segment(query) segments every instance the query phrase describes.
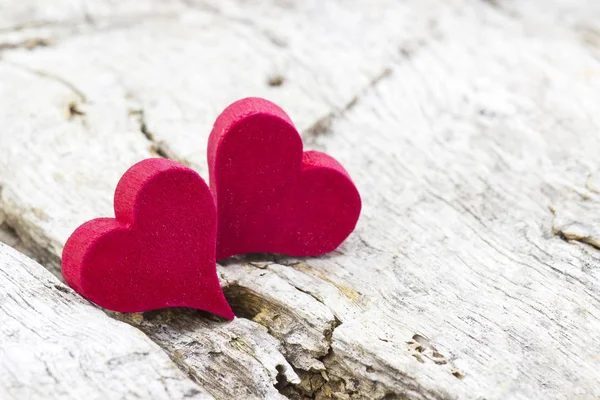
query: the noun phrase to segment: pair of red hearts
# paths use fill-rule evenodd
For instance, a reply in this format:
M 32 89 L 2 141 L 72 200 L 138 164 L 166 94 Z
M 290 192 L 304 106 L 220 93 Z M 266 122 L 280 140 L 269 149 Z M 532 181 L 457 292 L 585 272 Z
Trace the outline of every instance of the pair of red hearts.
M 122 312 L 137 312 L 168 307 L 190 307 L 204 310 L 231 320 L 234 316 L 222 292 L 216 272 L 216 259 L 249 252 L 272 252 L 298 256 L 319 255 L 333 250 L 354 230 L 362 204 L 358 191 L 343 167 L 328 155 L 313 151 L 303 152 L 301 138 L 287 115 L 276 105 L 263 99 L 249 98 L 232 104 L 219 116 L 210 135 L 208 151 L 211 191 L 196 172 L 176 162 L 164 159 L 147 159 L 132 166 L 119 181 L 114 196 L 115 218 L 100 218 L 89 221 L 78 227 L 65 244 L 62 257 L 62 270 L 67 283 L 80 294 L 105 308 Z

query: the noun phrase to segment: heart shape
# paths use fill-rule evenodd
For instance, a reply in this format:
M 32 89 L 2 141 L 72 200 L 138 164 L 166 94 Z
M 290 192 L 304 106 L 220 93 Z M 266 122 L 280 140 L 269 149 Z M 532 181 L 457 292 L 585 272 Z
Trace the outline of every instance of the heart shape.
M 203 179 L 194 171 L 173 161 L 158 158 L 144 160 L 131 167 L 120 180 L 115 191 L 114 202 L 115 218 L 100 218 L 89 221 L 77 228 L 67 241 L 62 254 L 62 272 L 68 284 L 79 293 L 102 307 L 119 312 L 139 312 L 168 307 L 189 307 L 205 310 L 228 319 L 233 319 L 234 315 L 224 296 L 216 273 L 215 250 L 217 223 L 215 204 L 211 193 Z
M 261 98 L 248 98 L 237 101 L 226 108 L 217 119 L 209 138 L 208 157 L 211 189 L 216 200 L 218 213 L 217 259 L 250 252 L 269 252 L 286 254 L 294 256 L 314 256 L 332 251 L 340 245 L 355 228 L 361 210 L 361 200 L 357 189 L 344 168 L 334 159 L 326 154 L 315 151 L 304 152 L 301 138 L 287 114 L 275 104 Z

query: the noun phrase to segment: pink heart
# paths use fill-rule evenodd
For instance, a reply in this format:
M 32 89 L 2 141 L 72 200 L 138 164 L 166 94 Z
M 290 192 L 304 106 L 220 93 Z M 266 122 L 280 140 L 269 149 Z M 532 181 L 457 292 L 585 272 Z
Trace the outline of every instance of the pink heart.
M 334 159 L 326 154 L 315 151 L 304 152 L 301 138 L 290 119 L 282 109 L 267 100 L 256 98 L 248 98 L 236 102 L 227 107 L 217 119 L 209 139 L 208 156 L 211 189 L 216 199 L 218 214 L 217 259 L 250 252 L 271 252 L 299 256 L 312 256 L 327 253 L 337 248 L 355 228 L 361 209 L 361 200 L 357 189 L 344 168 Z
M 132 166 L 123 176 L 117 186 L 114 199 L 115 218 L 100 218 L 89 221 L 77 228 L 67 241 L 62 254 L 62 270 L 67 283 L 79 293 L 102 307 L 119 312 L 138 312 L 168 307 L 189 307 L 205 310 L 228 319 L 233 319 L 234 315 L 222 292 L 216 272 L 215 253 L 216 227 L 217 219 L 213 197 L 203 179 L 194 171 L 178 163 L 164 159 L 146 159 Z

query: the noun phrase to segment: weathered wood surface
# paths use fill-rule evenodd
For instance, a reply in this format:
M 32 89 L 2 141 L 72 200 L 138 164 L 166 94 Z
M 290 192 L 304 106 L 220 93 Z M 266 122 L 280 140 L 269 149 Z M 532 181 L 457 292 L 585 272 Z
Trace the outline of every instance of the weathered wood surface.
M 181 310 L 121 316 L 161 346 L 191 378 L 217 398 L 356 398 L 591 399 L 600 397 L 600 329 L 598 227 L 599 199 L 592 179 L 600 168 L 600 8 L 592 1 L 454 1 L 365 2 L 199 1 L 175 2 L 85 2 L 76 7 L 46 2 L 31 16 L 28 6 L 4 6 L 1 37 L 7 44 L 0 60 L 0 148 L 0 205 L 7 223 L 50 270 L 58 274 L 60 251 L 72 229 L 89 218 L 112 213 L 112 190 L 129 164 L 156 153 L 188 163 L 206 176 L 205 145 L 214 117 L 230 100 L 249 95 L 265 96 L 285 107 L 302 131 L 307 147 L 326 150 L 345 165 L 363 194 L 364 210 L 356 232 L 334 254 L 299 260 L 265 254 L 225 261 L 219 270 L 226 293 L 240 318 L 229 325 Z
M 137 329 L 108 317 L 101 311 L 93 307 L 41 266 L 4 244 L 0 244 L 0 366 L 0 398 L 5 399 L 27 399 L 64 398 L 74 399 L 139 398 L 172 399 L 183 398 L 206 399 L 212 398 L 186 377 L 159 347 Z

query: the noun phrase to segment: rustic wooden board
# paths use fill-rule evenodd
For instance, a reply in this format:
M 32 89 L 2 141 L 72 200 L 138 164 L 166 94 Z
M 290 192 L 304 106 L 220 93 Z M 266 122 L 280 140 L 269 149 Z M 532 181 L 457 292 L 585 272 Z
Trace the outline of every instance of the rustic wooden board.
M 7 222 L 53 272 L 58 273 L 60 250 L 76 225 L 94 216 L 111 215 L 112 192 L 119 176 L 132 163 L 151 154 L 165 155 L 187 163 L 206 175 L 204 147 L 214 117 L 230 100 L 247 95 L 266 96 L 284 106 L 299 126 L 309 147 L 328 151 L 345 165 L 363 194 L 364 210 L 357 230 L 339 250 L 325 257 L 301 259 L 264 255 L 227 260 L 219 269 L 227 296 L 241 318 L 227 325 L 184 311 L 122 316 L 160 345 L 190 376 L 218 398 L 237 396 L 260 398 L 290 397 L 385 398 L 593 399 L 600 396 L 599 252 L 585 243 L 597 244 L 597 198 L 587 177 L 599 170 L 600 82 L 599 9 L 585 0 L 538 2 L 495 1 L 351 2 L 240 2 L 168 2 L 164 13 L 100 30 L 82 19 L 77 35 L 60 27 L 47 31 L 57 42 L 48 48 L 6 49 L 0 62 L 0 110 L 0 147 L 10 150 L 0 160 L 1 205 Z M 114 9 L 115 15 L 134 15 L 138 11 Z M 14 35 L 42 33 L 34 28 Z
M 137 329 L 108 317 L 101 311 L 93 307 L 41 266 L 4 244 L 0 244 L 0 370 L 0 391 L 4 399 L 19 399 L 66 398 L 71 399 L 132 398 L 180 399 L 184 398 L 203 399 L 213 398 L 186 377 L 157 345 L 151 341 Z

